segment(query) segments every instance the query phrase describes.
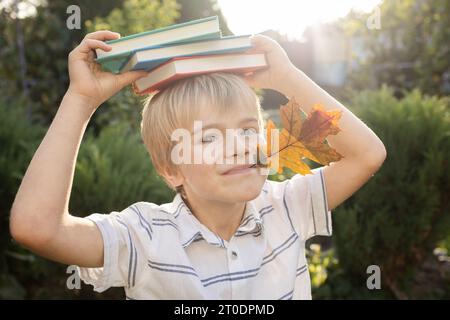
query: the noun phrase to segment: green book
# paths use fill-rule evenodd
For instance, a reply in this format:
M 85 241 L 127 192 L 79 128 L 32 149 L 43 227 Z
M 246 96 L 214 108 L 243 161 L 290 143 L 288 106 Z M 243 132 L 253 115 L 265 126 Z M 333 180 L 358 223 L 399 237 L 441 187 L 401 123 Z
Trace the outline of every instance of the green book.
M 213 39 L 217 39 L 221 37 L 221 33 L 219 25 L 219 21 L 217 15 L 205 18 L 199 19 L 139 33 L 120 38 L 120 39 L 105 41 L 108 44 L 112 46 L 112 50 L 108 52 L 96 48 L 97 57 L 96 61 L 101 64 L 103 68 L 115 73 L 118 73 L 121 67 L 135 51 L 155 46 L 176 43 L 185 43 L 195 41 Z

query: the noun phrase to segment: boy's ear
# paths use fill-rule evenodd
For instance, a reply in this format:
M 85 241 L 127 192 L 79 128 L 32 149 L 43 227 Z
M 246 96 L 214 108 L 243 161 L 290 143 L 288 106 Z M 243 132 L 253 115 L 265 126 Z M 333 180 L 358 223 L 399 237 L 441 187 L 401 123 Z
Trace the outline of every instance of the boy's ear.
M 175 187 L 182 185 L 184 182 L 184 178 L 181 172 L 178 168 L 173 168 L 165 167 L 160 170 L 160 173 L 171 186 L 175 189 Z

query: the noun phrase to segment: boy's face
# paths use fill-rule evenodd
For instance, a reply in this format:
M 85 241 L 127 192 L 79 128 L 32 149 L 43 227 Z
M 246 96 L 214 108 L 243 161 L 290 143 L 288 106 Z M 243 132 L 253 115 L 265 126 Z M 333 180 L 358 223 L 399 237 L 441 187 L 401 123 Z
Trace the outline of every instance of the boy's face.
M 204 200 L 235 203 L 250 201 L 258 196 L 267 177 L 261 169 L 252 166 L 255 162 L 256 149 L 257 139 L 261 134 L 258 121 L 258 112 L 256 108 L 242 107 L 237 108 L 232 112 L 220 114 L 212 108 L 205 107 L 196 118 L 195 122 L 190 129 L 191 139 L 190 162 L 185 161 L 177 166 L 178 170 L 176 185 L 182 184 L 188 198 L 200 198 Z

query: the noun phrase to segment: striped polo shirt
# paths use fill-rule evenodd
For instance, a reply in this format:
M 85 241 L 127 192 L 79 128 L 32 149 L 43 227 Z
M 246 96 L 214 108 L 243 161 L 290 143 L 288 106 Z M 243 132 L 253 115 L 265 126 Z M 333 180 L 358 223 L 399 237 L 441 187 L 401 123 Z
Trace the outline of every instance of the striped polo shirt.
M 104 243 L 104 263 L 102 268 L 87 268 L 77 267 L 80 277 L 85 283 L 93 285 L 95 291 L 102 292 L 111 287 L 124 287 L 127 299 L 311 299 L 311 287 L 305 251 L 305 241 L 315 235 L 332 235 L 331 215 L 328 209 L 322 167 L 305 176 L 297 175 L 282 182 L 266 181 L 259 196 L 246 204 L 244 214 L 239 227 L 228 242 L 210 230 L 195 217 L 178 194 L 171 203 L 161 205 L 145 202 L 138 202 L 121 211 L 108 214 L 93 214 L 87 217 L 95 222 L 101 232 Z

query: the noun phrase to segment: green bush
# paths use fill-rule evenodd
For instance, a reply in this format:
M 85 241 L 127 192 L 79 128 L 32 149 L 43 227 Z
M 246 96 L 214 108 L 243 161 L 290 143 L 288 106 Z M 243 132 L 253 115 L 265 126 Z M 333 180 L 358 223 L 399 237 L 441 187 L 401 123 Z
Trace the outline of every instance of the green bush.
M 103 129 L 97 137 L 89 132 L 81 146 L 76 168 L 70 204 L 71 212 L 83 216 L 92 212 L 107 212 L 121 210 L 133 203 L 139 201 L 144 201 L 156 203 L 170 202 L 174 194 L 157 174 L 151 163 L 150 158 L 136 130 L 129 128 L 127 124 L 119 124 Z
M 14 269 L 8 264 L 8 259 L 13 256 L 16 259 L 27 259 L 26 251 L 12 242 L 9 233 L 9 211 L 23 175 L 36 147 L 44 132 L 42 127 L 37 124 L 31 124 L 31 120 L 26 111 L 27 103 L 26 99 L 20 98 L 8 99 L 4 92 L 0 92 L 0 144 L 1 148 L 0 157 L 0 299 L 7 298 L 23 298 L 25 294 L 25 290 L 12 273 Z
M 0 157 L 0 200 L 0 212 L 6 213 L 10 208 L 16 192 L 20 184 L 21 179 L 32 157 L 33 153 L 44 133 L 44 129 L 38 124 L 33 123 L 37 119 L 29 119 L 26 110 L 26 100 L 21 98 L 12 100 L 7 98 L 0 92 L 0 144 L 1 148 Z M 3 217 L 8 217 L 5 213 Z
M 320 244 L 312 244 L 307 251 L 307 256 L 311 280 L 312 292 L 312 296 L 314 300 L 338 299 L 389 299 L 393 297 L 386 292 L 381 290 L 368 290 L 366 286 L 366 279 L 353 278 L 348 274 L 344 270 L 337 259 L 335 249 L 322 250 Z
M 36 299 L 67 298 L 123 298 L 123 290 L 110 290 L 105 294 L 100 295 L 93 292 L 91 287 L 83 285 L 82 290 L 67 290 L 66 285 L 66 266 L 43 259 L 31 253 L 11 240 L 8 227 L 9 211 L 20 183 L 33 154 L 44 136 L 45 128 L 35 119 L 29 119 L 25 109 L 27 101 L 20 98 L 8 99 L 0 97 L 0 201 L 0 299 L 11 298 L 32 298 Z M 135 128 L 129 127 L 127 123 L 117 123 L 100 131 L 97 137 L 92 131 L 87 133 L 78 156 L 70 206 L 71 213 L 83 216 L 95 212 L 109 212 L 113 210 L 120 210 L 137 201 L 145 201 L 160 203 L 171 201 L 174 194 L 157 175 L 151 164 L 150 159 Z
M 340 263 L 346 272 L 354 279 L 367 279 L 366 268 L 373 264 L 381 267 L 383 288 L 393 293 L 398 298 L 449 297 L 450 293 L 446 278 L 429 282 L 423 279 L 422 283 L 415 278 L 425 262 L 429 262 L 434 248 L 438 242 L 448 238 L 450 231 L 450 210 L 449 206 L 450 186 L 450 117 L 449 100 L 423 96 L 417 91 L 409 92 L 402 100 L 397 100 L 390 89 L 384 88 L 379 91 L 359 93 L 352 101 L 352 109 L 380 138 L 385 144 L 388 156 L 380 171 L 360 190 L 341 206 L 337 208 L 334 215 L 335 229 L 335 242 Z

